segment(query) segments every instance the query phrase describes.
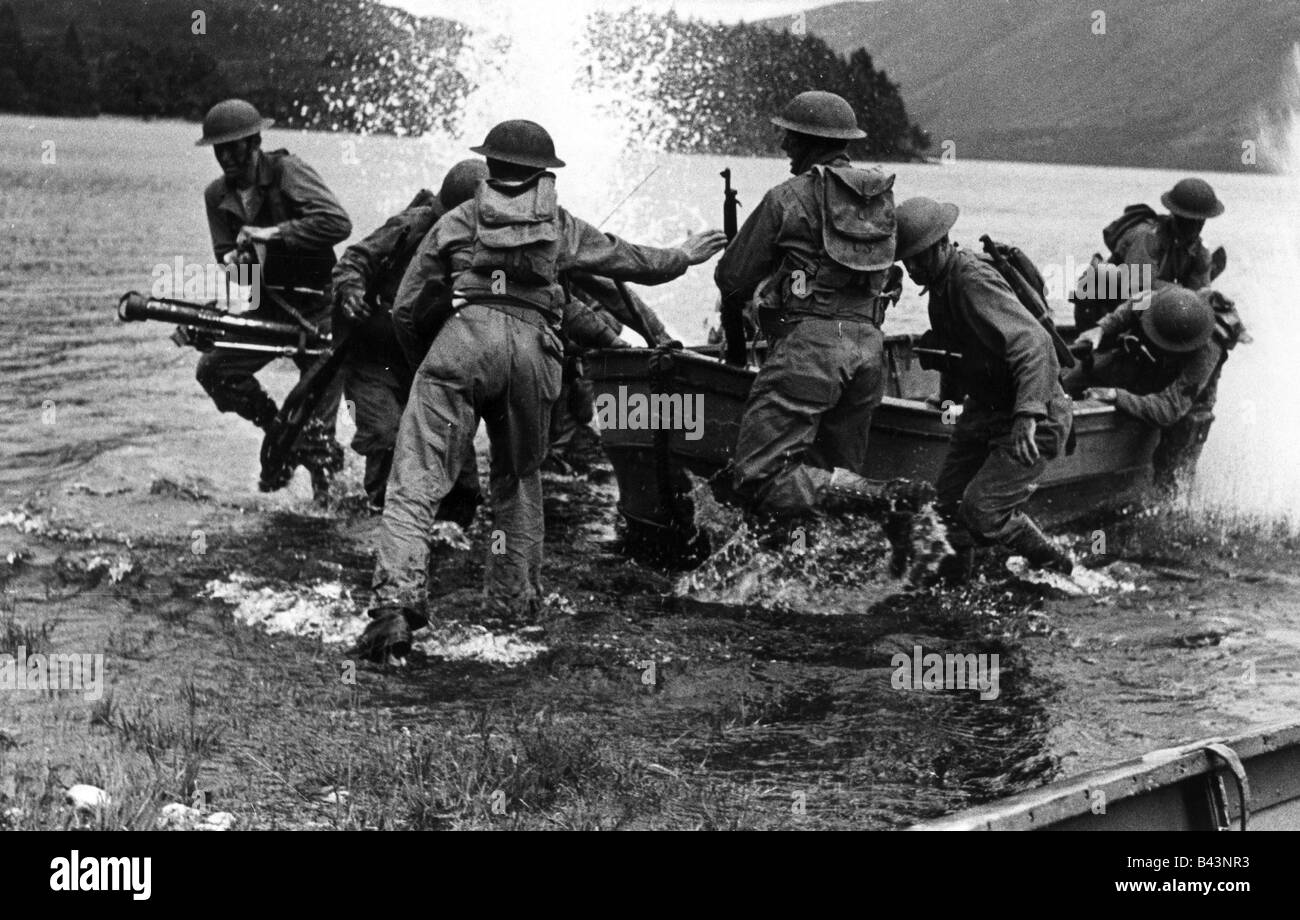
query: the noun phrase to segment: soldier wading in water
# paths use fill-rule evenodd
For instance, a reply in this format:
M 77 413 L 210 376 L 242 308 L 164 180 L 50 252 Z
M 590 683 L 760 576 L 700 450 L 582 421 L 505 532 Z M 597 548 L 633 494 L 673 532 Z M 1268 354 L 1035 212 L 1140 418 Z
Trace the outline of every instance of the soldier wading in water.
M 871 417 L 883 398 L 885 385 L 883 321 L 887 307 L 897 299 L 899 272 L 892 270 L 895 252 L 893 178 L 876 169 L 858 169 L 849 162 L 847 144 L 865 137 L 848 102 L 834 93 L 815 91 L 798 94 L 772 122 L 785 130 L 782 148 L 790 157 L 792 178 L 770 190 L 742 226 L 717 266 L 715 280 L 722 296 L 729 362 L 745 364 L 745 350 L 737 315 L 759 285 L 770 278 L 777 307 L 760 316 L 771 347 L 751 391 L 738 435 L 734 483 L 738 494 L 760 513 L 786 518 L 822 511 L 887 514 L 886 530 L 895 546 L 895 568 L 900 567 L 909 551 L 907 520 L 933 493 L 928 483 L 900 480 L 890 483 L 864 479 Z
M 400 426 L 375 573 L 372 618 L 355 651 L 372 661 L 409 652 L 412 630 L 427 624 L 427 568 L 435 511 L 459 474 L 466 443 L 473 438 L 480 419 L 486 422 L 491 448 L 490 500 L 495 533 L 484 573 L 488 614 L 511 624 L 530 624 L 539 612 L 543 530 L 541 465 L 546 455 L 551 408 L 560 393 L 563 350 L 561 333 L 581 341 L 579 324 L 566 322 L 568 298 L 561 281 L 572 268 L 617 280 L 651 284 L 667 282 L 720 251 L 725 241 L 720 230 L 691 235 L 679 248 L 661 249 L 630 244 L 572 216 L 557 204 L 554 168 L 563 167 L 548 133 L 538 124 L 518 119 L 497 124 L 474 152 L 486 157 L 491 179 L 478 187 L 475 198 L 448 213 L 425 239 L 403 281 L 394 309 L 394 322 L 401 329 L 405 315 L 439 305 L 448 316 L 419 368 Z M 612 345 L 608 327 L 600 321 L 596 346 Z
M 899 205 L 897 256 L 915 283 L 929 290 L 928 315 L 938 346 L 951 355 L 942 368 L 941 398 L 964 399 L 936 485 L 938 509 L 948 527 L 948 538 L 956 553 L 944 562 L 944 573 L 950 580 L 963 581 L 971 572 L 974 542 L 999 543 L 1024 556 L 1031 566 L 1071 574 L 1074 565 L 1069 555 L 1054 545 L 1022 509 L 1051 460 L 1064 452 L 1072 423 L 1072 406 L 1059 381 L 1060 368 L 1050 335 L 1022 304 L 998 270 L 986 259 L 957 247 L 947 236 L 959 213 L 958 206 L 915 197 Z
M 330 328 L 330 275 L 336 261 L 332 246 L 351 235 L 350 218 L 317 173 L 299 158 L 282 149 L 269 152 L 261 150 L 261 131 L 274 124 L 248 102 L 232 98 L 213 106 L 205 117 L 199 145 L 212 147 L 224 174 L 205 189 L 204 199 L 215 256 L 224 265 L 255 260 L 255 248 L 264 247 L 265 259 L 257 276 L 257 306 L 248 316 L 301 326 L 314 333 L 327 334 Z M 200 357 L 195 376 L 221 412 L 234 412 L 265 430 L 271 426 L 279 409 L 253 375 L 275 359 L 273 354 L 215 350 Z M 342 469 L 343 453 L 333 436 L 343 383 L 340 376 L 320 401 L 297 445 L 296 458 L 310 473 L 316 501 L 326 501 L 332 476 Z M 301 374 L 305 374 L 316 359 L 306 355 L 293 358 Z M 262 490 L 280 489 L 286 482 L 260 482 Z

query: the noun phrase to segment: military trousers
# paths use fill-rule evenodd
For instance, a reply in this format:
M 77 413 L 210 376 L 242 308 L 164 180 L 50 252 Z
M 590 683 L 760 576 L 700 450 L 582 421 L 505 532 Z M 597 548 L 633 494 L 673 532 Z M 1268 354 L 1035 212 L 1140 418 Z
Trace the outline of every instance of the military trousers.
M 345 371 L 344 398 L 355 425 L 355 432 L 350 444 L 351 449 L 365 458 L 364 488 L 370 503 L 382 507 L 385 503 L 387 484 L 391 472 L 400 422 L 409 391 L 387 363 L 364 358 L 348 360 Z M 477 463 L 471 438 L 468 443 L 458 479 L 440 507 L 438 519 L 453 520 L 467 528 L 480 497 Z
M 956 546 L 969 542 L 962 529 L 986 542 L 1007 542 L 1024 524 L 1023 507 L 1035 490 L 1049 463 L 1064 451 L 1071 425 L 1072 413 L 1070 400 L 1062 395 L 1048 402 L 1048 417 L 1038 421 L 1035 439 L 1041 458 L 1028 467 L 1014 459 L 1012 444 L 1014 414 L 1010 409 L 994 410 L 967 399 L 954 428 L 936 484 L 936 508 L 957 531 L 950 540 Z
M 231 412 L 262 426 L 270 421 L 276 410 L 275 402 L 254 376 L 279 356 L 269 352 L 248 352 L 215 348 L 201 356 L 196 368 L 196 378 L 220 412 Z M 341 452 L 334 440 L 337 415 L 343 391 L 343 375 L 339 373 L 317 406 L 308 425 L 299 439 L 298 453 L 303 460 L 341 469 Z M 329 304 L 319 295 L 308 296 L 289 294 L 284 298 L 307 319 L 325 331 L 329 329 Z M 264 295 L 258 308 L 243 315 L 247 317 L 296 325 L 296 320 Z M 319 358 L 314 356 L 297 356 L 292 359 L 303 376 Z
M 378 605 L 407 606 L 423 614 L 427 601 L 429 544 L 439 504 L 462 474 L 480 419 L 485 422 L 490 444 L 490 499 L 492 522 L 485 573 L 485 593 L 489 602 L 517 615 L 533 611 L 539 603 L 544 525 L 540 468 L 547 451 L 550 413 L 560 391 L 563 349 L 558 334 L 538 318 L 536 322 L 483 305 L 471 304 L 460 309 L 443 326 L 418 370 L 399 426 L 373 585 Z
M 840 467 L 860 475 L 864 473 L 872 414 L 884 397 L 884 337 L 879 328 L 868 322 L 804 317 L 793 323 L 771 349 L 753 385 L 740 427 L 735 458 L 735 488 L 758 511 L 780 515 L 800 515 L 815 509 L 825 494 L 833 468 Z

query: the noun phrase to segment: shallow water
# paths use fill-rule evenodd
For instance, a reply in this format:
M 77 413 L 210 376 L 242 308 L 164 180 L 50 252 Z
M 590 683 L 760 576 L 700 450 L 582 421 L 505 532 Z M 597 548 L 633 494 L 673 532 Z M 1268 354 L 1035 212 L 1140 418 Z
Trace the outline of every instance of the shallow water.
M 0 487 L 23 488 L 66 475 L 107 454 L 128 479 L 143 465 L 178 480 L 188 476 L 208 481 L 221 498 L 249 493 L 256 441 L 243 423 L 217 413 L 192 379 L 195 353 L 172 346 L 161 324 L 124 325 L 113 314 L 118 295 L 129 289 L 147 290 L 157 265 L 211 258 L 200 192 L 217 173 L 209 150 L 193 146 L 195 126 L 177 123 L 32 118 L 0 115 L 0 325 L 0 438 L 7 448 L 0 460 Z M 1289 267 L 1300 263 L 1283 228 L 1300 220 L 1294 180 L 1278 175 L 1221 174 L 1212 177 L 1229 210 L 1206 228 L 1207 243 L 1227 246 L 1231 264 L 1219 286 L 1237 302 L 1257 341 L 1234 356 L 1224 376 L 1215 431 L 1206 450 L 1200 494 L 1204 502 L 1255 516 L 1290 516 L 1300 511 L 1300 482 L 1288 472 L 1300 458 L 1300 418 L 1283 408 L 1297 372 L 1290 356 L 1300 341 L 1300 320 L 1289 307 Z M 1022 245 L 1056 285 L 1070 282 L 1100 242 L 1100 228 L 1130 202 L 1156 200 L 1180 175 L 1169 171 L 966 161 L 945 165 L 885 164 L 897 177 L 897 199 L 923 194 L 959 203 L 964 210 L 953 235 L 970 244 L 983 232 Z M 787 176 L 783 160 L 629 153 L 585 182 L 596 167 L 579 157 L 560 177 L 561 198 L 573 212 L 598 222 L 654 168 L 658 171 L 610 217 L 604 228 L 639 242 L 670 246 L 691 230 L 720 223 L 719 168 L 731 166 L 743 206 L 754 207 L 764 190 Z M 317 168 L 354 218 L 354 240 L 367 233 L 423 186 L 436 187 L 443 170 L 465 153 L 445 141 L 273 131 L 267 132 L 267 147 L 287 147 Z M 642 294 L 687 342 L 701 341 L 715 320 L 711 265 Z M 904 300 L 887 321 L 889 331 L 918 331 L 925 326 L 917 290 L 908 283 Z M 295 377 L 286 361 L 265 373 L 276 396 L 287 391 Z
M 971 595 L 903 595 L 877 552 L 868 565 L 822 555 L 771 553 L 741 539 L 737 566 L 708 566 L 683 581 L 666 601 L 640 585 L 590 611 L 585 596 L 636 579 L 610 549 L 616 515 L 609 487 L 547 486 L 551 581 L 571 597 L 582 632 L 560 650 L 474 633 L 425 641 L 428 656 L 495 667 L 558 656 L 594 670 L 658 655 L 671 674 L 654 727 L 672 738 L 707 714 L 720 723 L 715 740 L 689 742 L 714 770 L 867 790 L 867 820 L 892 824 L 1018 788 L 1119 755 L 1295 712 L 1294 670 L 1300 658 L 1294 583 L 1165 584 L 1140 568 L 1107 569 L 1066 585 L 1024 585 L 1000 574 Z M 321 535 L 338 521 L 309 509 L 306 482 L 269 496 L 256 493 L 257 432 L 236 417 L 218 414 L 193 379 L 195 353 L 171 345 L 164 325 L 118 323 L 115 300 L 126 289 L 147 289 L 156 264 L 210 258 L 200 190 L 216 174 L 209 150 L 193 147 L 194 126 L 104 119 L 92 122 L 0 116 L 0 440 L 0 536 L 39 536 L 36 518 L 13 508 L 30 498 L 95 531 L 184 543 L 199 526 L 218 528 L 260 513 L 260 536 L 205 584 L 244 620 L 344 642 L 360 629 L 355 596 L 367 578 L 366 542 Z M 1289 178 L 1224 174 L 1212 178 L 1230 210 L 1207 230 L 1207 243 L 1229 247 L 1230 267 L 1220 287 L 1235 298 L 1258 343 L 1234 356 L 1225 373 L 1218 420 L 1205 454 L 1199 500 L 1251 518 L 1284 518 L 1300 511 L 1300 422 L 1291 411 L 1269 411 L 1271 392 L 1290 392 L 1297 317 L 1285 298 L 1290 239 L 1261 229 L 1300 217 Z M 1100 228 L 1127 203 L 1153 200 L 1179 176 L 1171 172 L 960 161 L 947 166 L 893 165 L 899 199 L 923 193 L 962 204 L 959 241 L 987 233 L 1022 245 L 1050 275 L 1069 281 L 1100 242 Z M 780 160 L 630 155 L 596 185 L 578 168 L 561 172 L 561 198 L 574 212 L 598 221 L 656 164 L 660 170 L 610 218 L 606 228 L 641 242 L 667 245 L 719 219 L 718 169 L 730 165 L 745 206 L 786 175 Z M 358 239 L 461 155 L 442 143 L 270 131 L 266 142 L 301 154 L 319 170 L 351 213 Z M 990 706 L 964 693 L 916 694 L 889 691 L 890 657 L 914 644 L 1000 653 L 1007 669 L 1001 697 Z M 699 342 L 715 316 L 709 266 L 642 293 L 683 339 Z M 912 286 L 887 328 L 917 332 L 925 323 Z M 126 572 L 123 551 L 96 551 L 80 561 L 84 569 Z M 282 361 L 261 376 L 279 397 L 297 375 Z M 1246 689 L 1234 678 L 1247 658 L 1261 671 L 1260 685 Z M 349 453 L 345 484 L 356 491 L 361 464 Z M 1035 591 L 1073 598 L 1042 610 Z M 236 576 L 254 562 L 267 564 L 250 582 Z M 54 142 L 55 163 L 41 161 L 44 142 Z M 346 441 L 352 424 L 340 414 L 340 438 Z

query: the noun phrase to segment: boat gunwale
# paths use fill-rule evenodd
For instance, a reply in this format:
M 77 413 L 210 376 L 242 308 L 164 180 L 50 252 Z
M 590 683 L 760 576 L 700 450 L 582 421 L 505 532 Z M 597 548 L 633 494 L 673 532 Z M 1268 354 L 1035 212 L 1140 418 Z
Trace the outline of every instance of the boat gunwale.
M 756 370 L 749 367 L 742 368 L 724 363 L 714 356 L 698 350 L 717 346 L 693 346 L 670 352 L 677 359 L 686 359 L 688 364 L 711 371 L 722 371 L 729 376 L 757 374 Z M 933 406 L 924 400 L 885 395 L 881 405 L 895 409 L 930 416 L 941 416 L 945 410 Z M 1112 417 L 1118 414 L 1117 406 L 1092 399 L 1072 400 L 1074 417 Z M 594 359 L 644 357 L 648 359 L 657 349 L 635 347 L 595 349 L 587 359 L 594 364 Z M 589 364 L 588 371 L 593 380 L 607 381 L 650 380 L 652 375 L 647 373 L 597 371 Z M 909 336 L 900 336 L 889 341 L 906 340 Z
M 1171 748 L 1160 749 L 1135 758 L 1073 776 L 985 805 L 911 826 L 908 830 L 1022 830 L 1043 829 L 1070 819 L 1092 814 L 1095 793 L 1100 791 L 1108 805 L 1147 794 L 1199 776 L 1212 776 L 1226 769 L 1224 762 L 1206 748 L 1212 744 L 1221 744 L 1233 749 L 1244 765 L 1261 756 L 1300 746 L 1300 720 L 1265 726 L 1233 736 L 1213 736 Z M 1300 781 L 1286 798 L 1253 789 L 1250 805 L 1253 813 L 1300 798 Z

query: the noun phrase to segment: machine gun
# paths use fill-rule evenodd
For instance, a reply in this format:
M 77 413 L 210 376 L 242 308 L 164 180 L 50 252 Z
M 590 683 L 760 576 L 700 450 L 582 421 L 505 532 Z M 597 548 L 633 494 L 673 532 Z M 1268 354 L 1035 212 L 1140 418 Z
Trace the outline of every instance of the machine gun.
M 264 437 L 260 453 L 262 488 L 269 492 L 287 485 L 297 464 L 296 444 L 347 357 L 351 337 L 345 333 L 337 338 L 311 331 L 303 326 L 228 313 L 217 308 L 215 302 L 203 304 L 164 298 L 151 298 L 137 292 L 129 292 L 119 300 L 118 315 L 121 320 L 131 322 L 151 320 L 172 323 L 178 327 L 172 339 L 181 345 L 189 345 L 203 351 L 218 349 L 267 353 L 287 357 L 313 356 L 317 358 L 286 398 Z
M 733 294 L 724 295 L 721 306 L 721 324 L 725 340 L 724 356 L 727 363 L 741 367 L 747 364 L 747 346 L 745 334 L 744 316 L 745 300 Z M 731 187 L 731 172 L 728 168 L 721 171 L 720 175 L 724 180 L 724 232 L 729 244 L 738 233 L 738 219 L 737 210 L 740 205 L 736 190 Z
M 302 326 L 234 314 L 218 309 L 215 302 L 199 303 L 167 298 L 152 298 L 133 291 L 125 294 L 119 300 L 117 311 L 121 321 L 133 322 L 150 320 L 170 323 L 179 327 L 172 339 L 180 345 L 189 345 L 201 351 L 208 351 L 214 348 L 272 353 L 285 356 L 322 355 L 330 345 L 329 337 L 310 333 Z

